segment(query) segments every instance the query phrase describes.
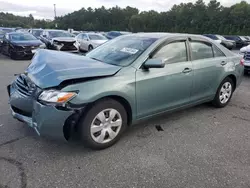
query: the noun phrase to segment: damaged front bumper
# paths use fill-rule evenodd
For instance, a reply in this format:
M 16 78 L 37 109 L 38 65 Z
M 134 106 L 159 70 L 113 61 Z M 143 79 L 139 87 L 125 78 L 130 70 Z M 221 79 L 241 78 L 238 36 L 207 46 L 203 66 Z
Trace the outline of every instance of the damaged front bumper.
M 33 109 L 32 114 L 31 116 L 26 116 L 21 113 L 22 110 L 19 109 L 13 106 L 11 106 L 11 112 L 13 117 L 25 123 L 29 126 L 33 128 L 39 136 L 41 136 L 55 139 L 60 140 L 66 140 L 64 133 L 64 127 L 66 120 L 75 112 L 73 111 L 64 111 L 56 109 L 54 106 L 47 106 L 43 105 L 36 101 L 34 101 Z
M 73 109 L 75 108 L 60 107 L 53 105 L 40 103 L 37 99 L 37 97 L 41 91 L 38 87 L 32 94 L 31 89 L 27 89 L 29 84 L 25 85 L 20 85 L 22 79 L 20 75 L 12 84 L 7 87 L 9 98 L 10 107 L 12 116 L 16 119 L 27 124 L 28 126 L 33 128 L 39 136 L 50 138 L 58 140 L 66 140 L 68 139 L 73 126 L 75 126 L 74 124 L 78 119 L 83 108 Z M 28 82 L 27 79 L 23 84 Z M 27 91 L 23 89 L 26 87 Z

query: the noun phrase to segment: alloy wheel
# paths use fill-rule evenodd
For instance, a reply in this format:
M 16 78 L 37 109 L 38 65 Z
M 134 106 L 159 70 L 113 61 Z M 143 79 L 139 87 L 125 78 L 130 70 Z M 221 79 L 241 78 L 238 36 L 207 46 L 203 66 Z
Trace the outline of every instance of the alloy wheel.
M 232 94 L 232 86 L 230 82 L 225 82 L 222 86 L 220 92 L 219 99 L 222 104 L 224 104 L 228 102 Z
M 115 109 L 109 108 L 111 109 L 107 109 L 103 110 L 96 115 L 91 124 L 90 129 L 91 136 L 94 141 L 101 144 L 107 143 L 113 140 L 119 133 L 121 129 L 122 125 L 122 118 L 120 113 Z

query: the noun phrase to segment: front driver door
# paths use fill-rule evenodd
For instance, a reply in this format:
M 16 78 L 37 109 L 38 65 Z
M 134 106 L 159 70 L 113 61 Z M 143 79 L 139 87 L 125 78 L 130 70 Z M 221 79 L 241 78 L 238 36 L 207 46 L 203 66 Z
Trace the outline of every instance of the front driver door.
M 152 58 L 160 59 L 165 61 L 165 68 L 153 68 L 146 70 L 142 68 L 136 72 L 136 88 L 137 110 L 138 119 L 158 113 L 169 110 L 177 108 L 189 104 L 193 79 L 192 64 L 189 58 L 187 47 L 187 42 L 184 38 L 177 41 L 175 40 L 164 44 L 153 53 Z

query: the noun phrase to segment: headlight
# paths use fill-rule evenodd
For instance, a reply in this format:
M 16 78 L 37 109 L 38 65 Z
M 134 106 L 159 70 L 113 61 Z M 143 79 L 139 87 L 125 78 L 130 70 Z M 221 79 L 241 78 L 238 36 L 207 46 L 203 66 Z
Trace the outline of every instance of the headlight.
M 38 99 L 45 102 L 52 103 L 57 103 L 62 104 L 67 102 L 76 96 L 78 94 L 75 92 L 65 92 L 54 90 L 46 90 L 48 91 L 43 91 L 40 95 Z
M 55 45 L 62 46 L 63 44 L 57 41 L 54 41 L 53 44 Z

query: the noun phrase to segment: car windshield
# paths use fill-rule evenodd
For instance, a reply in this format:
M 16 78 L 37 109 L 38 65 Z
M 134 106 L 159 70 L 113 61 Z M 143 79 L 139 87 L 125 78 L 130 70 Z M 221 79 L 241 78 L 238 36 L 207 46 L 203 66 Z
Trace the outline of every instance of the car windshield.
M 216 35 L 216 37 L 217 37 L 221 40 L 226 40 L 223 36 L 219 35 Z
M 107 40 L 104 36 L 96 34 L 90 34 L 88 35 L 90 39 L 91 40 Z
M 72 35 L 70 33 L 62 31 L 49 31 L 49 36 L 53 38 L 58 37 L 72 37 Z
M 87 57 L 101 61 L 106 63 L 115 65 L 120 66 L 127 66 L 133 62 L 135 60 L 152 44 L 158 39 L 154 38 L 143 37 L 133 36 L 124 36 L 126 37 L 117 38 L 106 43 L 102 45 L 90 52 L 86 55 Z
M 37 40 L 34 36 L 28 33 L 16 33 L 14 34 L 10 34 L 10 40 L 15 41 L 26 41 L 33 40 Z
M 37 37 L 38 37 L 42 34 L 43 30 L 32 30 L 32 34 Z
M 241 35 L 239 38 L 244 41 L 246 41 L 246 38 L 242 37 Z
M 108 35 L 115 36 L 116 37 L 122 35 L 121 33 L 117 32 L 112 32 L 108 33 Z

